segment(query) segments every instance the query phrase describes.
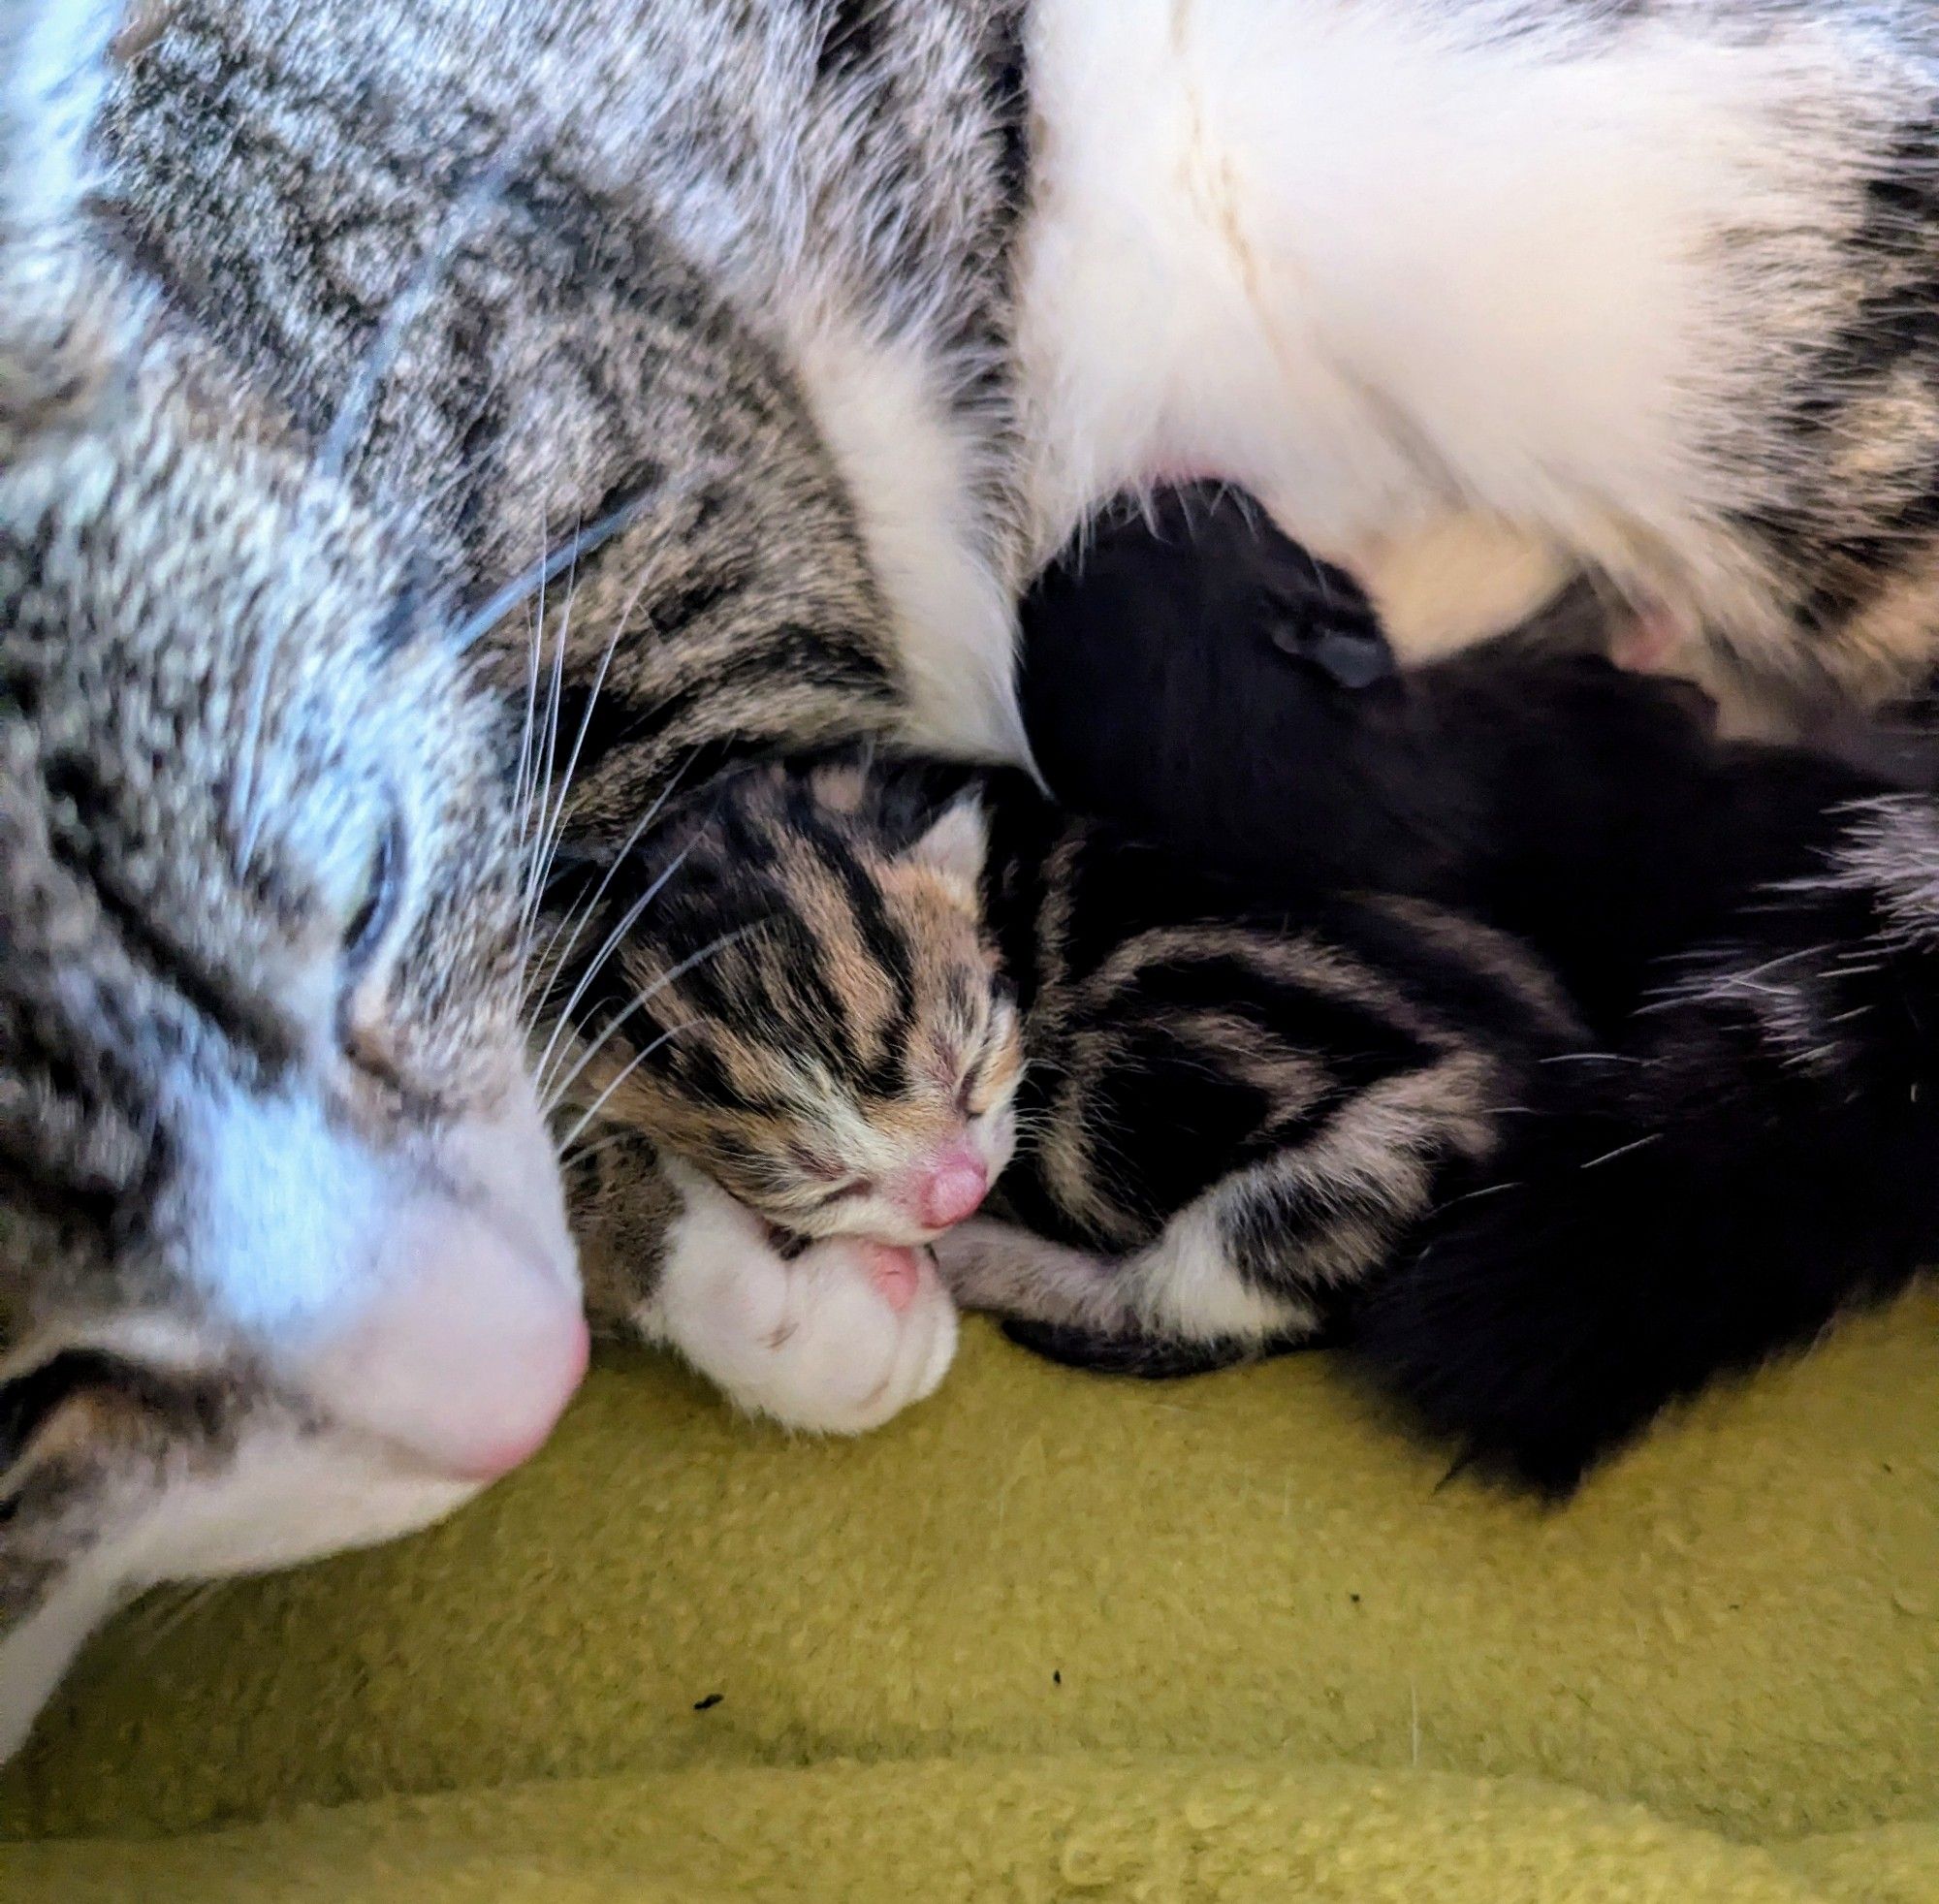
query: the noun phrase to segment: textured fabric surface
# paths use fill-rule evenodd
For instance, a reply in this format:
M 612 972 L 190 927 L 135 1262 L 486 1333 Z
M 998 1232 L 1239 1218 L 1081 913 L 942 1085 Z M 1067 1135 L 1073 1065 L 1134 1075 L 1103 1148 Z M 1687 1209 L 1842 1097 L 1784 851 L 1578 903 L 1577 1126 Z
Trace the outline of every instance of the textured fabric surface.
M 976 1325 L 943 1392 L 876 1436 L 844 1445 L 795 1442 L 736 1420 L 678 1369 L 645 1355 L 608 1357 L 542 1458 L 444 1527 L 392 1549 L 135 1608 L 94 1647 L 0 1789 L 0 1893 L 14 1899 L 556 1899 L 1124 1897 L 1516 1900 L 1939 1900 L 1939 1299 L 1929 1293 L 1845 1331 L 1813 1357 L 1704 1400 L 1554 1512 L 1494 1495 L 1396 1433 L 1322 1355 L 1165 1387 L 1108 1382 L 1038 1365 Z

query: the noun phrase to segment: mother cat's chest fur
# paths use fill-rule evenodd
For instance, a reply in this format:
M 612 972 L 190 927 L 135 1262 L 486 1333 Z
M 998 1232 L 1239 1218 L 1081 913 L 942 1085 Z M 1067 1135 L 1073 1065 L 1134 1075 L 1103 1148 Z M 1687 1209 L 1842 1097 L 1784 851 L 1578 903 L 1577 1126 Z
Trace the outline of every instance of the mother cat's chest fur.
M 1181 471 L 1239 479 L 1306 543 L 1367 573 L 1403 648 L 1433 649 L 1505 624 L 1583 565 L 1664 609 L 1701 668 L 1756 697 L 1892 692 L 1925 672 L 1939 399 L 1932 347 L 1891 314 L 1934 289 L 1929 127 L 1939 38 L 1920 11 L 1773 8 L 1739 0 L 1637 16 L 1461 0 L 1289 9 L 1245 0 L 774 6 L 347 5 L 221 0 L 178 7 L 136 56 L 112 141 L 140 251 L 321 430 L 386 320 L 405 303 L 365 468 L 456 542 L 480 592 L 628 485 L 706 479 L 598 565 L 623 579 L 580 600 L 568 672 L 586 678 L 618 641 L 584 787 L 613 814 L 689 747 L 831 738 L 891 717 L 930 745 L 1015 754 L 1009 611 L 1019 582 L 1108 492 Z M 599 756 L 614 739 L 652 740 L 621 767 Z

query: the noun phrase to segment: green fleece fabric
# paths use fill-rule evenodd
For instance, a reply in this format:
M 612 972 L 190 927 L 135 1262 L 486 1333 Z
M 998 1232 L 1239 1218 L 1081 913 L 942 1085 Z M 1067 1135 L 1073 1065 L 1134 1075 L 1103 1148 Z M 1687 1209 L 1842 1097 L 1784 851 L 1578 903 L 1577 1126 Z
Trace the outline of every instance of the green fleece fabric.
M 1939 1894 L 1939 1301 L 1930 1291 L 1676 1417 L 1558 1512 L 1495 1495 L 1396 1432 L 1330 1357 L 1313 1355 L 1174 1386 L 1102 1381 L 1037 1364 L 978 1324 L 939 1396 L 856 1444 L 796 1442 L 738 1420 L 671 1364 L 640 1353 L 606 1357 L 547 1452 L 447 1525 L 391 1549 L 135 1608 L 92 1649 L 0 1790 L 0 1896 L 15 1900 L 608 1900 L 1211 1898 L 1521 1904 L 1521 1900 L 1924 1904 Z

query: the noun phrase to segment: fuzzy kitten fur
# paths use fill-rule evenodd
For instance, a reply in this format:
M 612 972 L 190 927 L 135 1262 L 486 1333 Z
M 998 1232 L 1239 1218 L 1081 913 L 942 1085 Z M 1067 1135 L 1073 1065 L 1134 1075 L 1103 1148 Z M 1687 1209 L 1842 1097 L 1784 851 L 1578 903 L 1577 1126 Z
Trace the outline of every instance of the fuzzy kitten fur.
M 847 1128 L 906 1119 L 923 1087 L 935 1022 L 982 989 L 994 1058 L 984 1090 L 1018 1133 L 995 1210 L 933 1239 L 950 1289 L 1057 1358 L 1128 1373 L 1171 1375 L 1328 1338 L 1468 1458 L 1558 1492 L 1671 1401 L 1718 1375 L 1807 1342 L 1844 1309 L 1891 1294 L 1939 1253 L 1939 1197 L 1924 1167 L 1939 1137 L 1932 986 L 1939 973 L 1939 806 L 1931 795 L 1803 750 L 1715 740 L 1707 714 L 1680 690 L 1584 660 L 1484 656 L 1406 677 L 1437 779 L 1461 797 L 1413 857 L 1415 891 L 1380 890 L 1383 852 L 1345 879 L 1332 834 L 1308 856 L 1284 835 L 1272 869 L 1224 873 L 1058 810 L 1024 776 L 846 764 L 753 772 L 724 785 L 681 828 L 680 863 L 631 950 L 646 1010 L 609 1048 L 642 1079 L 605 1112 L 721 1177 L 706 1136 L 729 1116 L 743 1199 L 786 1224 L 794 1171 L 729 1074 L 791 1078 L 797 1117 L 833 1148 L 833 1174 L 860 1168 Z M 779 920 L 746 963 L 711 967 L 705 1004 L 652 982 L 724 927 Z M 902 998 L 881 1050 L 832 1034 L 874 995 Z M 825 904 L 788 906 L 779 887 L 801 859 L 819 866 Z M 912 883 L 931 887 L 929 906 L 889 928 L 881 907 Z M 791 992 L 807 1003 L 793 1034 L 760 1002 Z M 1390 746 L 1363 770 L 1405 780 L 1405 749 Z M 825 1028 L 812 1068 L 798 1058 L 809 1024 Z M 980 966 L 963 940 L 972 917 L 991 957 Z M 631 877 L 661 877 L 669 843 Z M 975 901 L 950 887 L 974 863 Z
M 1244 481 L 1311 546 L 1362 574 L 1410 655 L 1504 626 L 1579 570 L 1646 611 L 1765 718 L 1820 698 L 1878 699 L 1929 668 L 1933 591 L 1935 21 L 1923 0 L 1708 0 L 1606 9 L 1497 0 L 153 0 L 104 77 L 93 59 L 119 22 L 96 0 L 0 0 L 0 882 L 11 939 L 0 962 L 1 1384 L 57 1366 L 88 1378 L 21 1412 L 4 1452 L 9 1504 L 58 1451 L 70 1484 L 9 1521 L 0 1566 L 32 1569 L 0 1649 L 0 1748 L 13 1745 L 89 1625 L 151 1580 L 265 1566 L 422 1523 L 543 1434 L 583 1356 L 556 1180 L 519 1021 L 535 843 L 613 859 L 679 771 L 874 736 L 988 759 L 1022 755 L 1010 658 L 1016 591 L 1105 495 L 1201 471 Z M 938 1290 L 894 1313 L 839 1239 L 783 1261 L 716 1187 L 643 1175 L 632 1207 L 666 1212 L 651 1327 L 713 1357 L 747 1405 L 826 1428 L 867 1426 L 936 1383 L 954 1325 Z M 623 525 L 547 590 L 534 645 L 523 604 L 468 657 L 457 632 L 518 573 L 621 504 Z M 139 1436 L 86 1435 L 162 1380 L 233 1398 L 215 1433 L 196 1411 L 138 1409 Z M 491 1291 L 456 1281 L 453 1224 L 472 1222 Z M 422 1379 L 458 1335 L 467 1382 Z

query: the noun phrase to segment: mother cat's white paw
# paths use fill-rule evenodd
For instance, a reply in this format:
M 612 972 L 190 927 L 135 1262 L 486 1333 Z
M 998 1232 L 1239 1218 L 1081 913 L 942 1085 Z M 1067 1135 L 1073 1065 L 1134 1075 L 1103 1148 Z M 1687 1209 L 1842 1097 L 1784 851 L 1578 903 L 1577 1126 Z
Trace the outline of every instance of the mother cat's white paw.
M 957 1338 L 957 1309 L 929 1260 L 918 1257 L 915 1276 L 883 1274 L 879 1247 L 838 1238 L 817 1245 L 789 1261 L 776 1253 L 763 1223 L 706 1180 L 675 1167 L 684 1209 L 667 1237 L 667 1256 L 656 1294 L 637 1317 L 647 1335 L 671 1345 L 743 1409 L 797 1429 L 850 1435 L 874 1428 L 936 1390 L 953 1359 Z

